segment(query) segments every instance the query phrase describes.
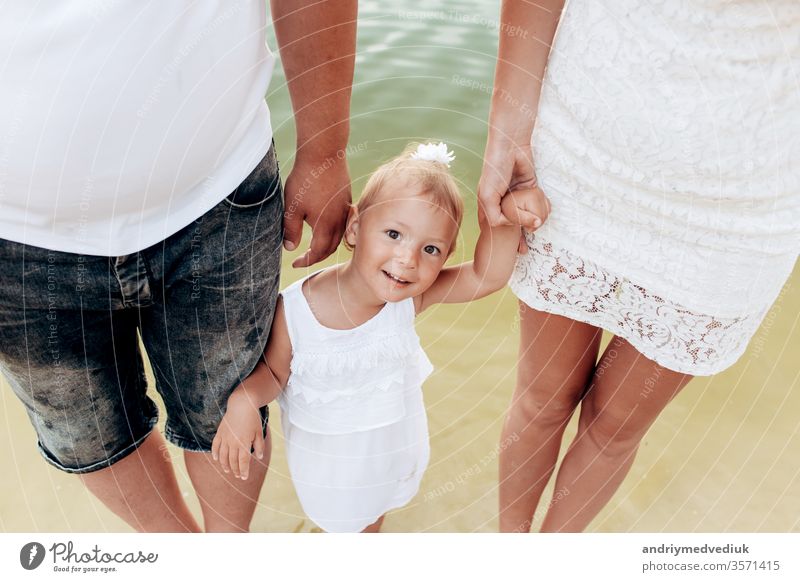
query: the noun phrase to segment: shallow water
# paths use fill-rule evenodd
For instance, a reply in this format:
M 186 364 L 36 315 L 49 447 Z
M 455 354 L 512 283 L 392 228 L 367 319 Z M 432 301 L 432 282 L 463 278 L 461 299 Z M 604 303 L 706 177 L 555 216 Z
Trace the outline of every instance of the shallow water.
M 693 380 L 665 411 L 643 441 L 637 461 L 616 496 L 592 524 L 589 531 L 800 531 L 800 435 L 797 418 L 800 402 L 798 355 L 800 351 L 800 268 L 796 270 L 744 356 L 734 367 L 712 378 Z M 360 3 L 359 51 L 353 101 L 351 173 L 357 193 L 374 165 L 398 152 L 410 140 L 441 139 L 448 142 L 458 155 L 454 168 L 468 203 L 460 251 L 471 250 L 476 238 L 474 193 L 484 141 L 496 41 L 498 4 L 476 0 L 426 2 L 423 9 L 394 9 L 407 3 L 374 0 Z M 513 387 L 517 337 L 516 304 L 511 292 L 505 291 L 472 304 L 436 307 L 419 318 L 418 331 L 436 369 L 425 385 L 432 446 L 432 460 L 418 496 L 407 507 L 389 514 L 383 531 L 495 531 L 497 526 L 497 457 L 500 428 Z M 0 391 L 0 407 L 3 423 L 0 463 L 7 475 L 0 482 L 0 531 L 128 531 L 128 527 L 89 495 L 76 477 L 62 474 L 40 460 L 24 409 L 5 384 Z M 273 460 L 253 523 L 253 531 L 313 531 L 313 524 L 303 516 L 288 477 L 277 411 L 273 405 Z M 281 71 L 277 70 L 268 95 L 284 177 L 291 164 L 294 140 L 289 103 Z M 197 516 L 200 512 L 178 451 L 171 449 L 183 491 Z M 289 267 L 295 253 L 284 257 L 284 285 L 307 273 Z M 337 260 L 345 260 L 348 252 L 341 250 Z M 575 433 L 572 423 L 565 438 Z M 270 47 L 277 46 L 270 31 Z

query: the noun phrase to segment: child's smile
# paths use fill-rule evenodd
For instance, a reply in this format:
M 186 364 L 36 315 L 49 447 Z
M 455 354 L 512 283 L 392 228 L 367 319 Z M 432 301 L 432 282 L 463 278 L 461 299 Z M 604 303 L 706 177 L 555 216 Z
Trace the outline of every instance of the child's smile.
M 405 286 L 409 284 L 410 284 L 410 282 L 402 279 L 384 270 L 385 271 L 382 271 L 386 277 L 399 286 Z

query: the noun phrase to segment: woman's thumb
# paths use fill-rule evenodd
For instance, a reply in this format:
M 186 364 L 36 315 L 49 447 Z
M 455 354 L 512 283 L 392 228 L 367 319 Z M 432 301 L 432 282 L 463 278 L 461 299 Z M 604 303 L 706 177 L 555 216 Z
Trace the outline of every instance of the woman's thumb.
M 501 211 L 501 203 L 502 195 L 498 194 L 491 186 L 481 183 L 479 186 L 478 197 L 480 208 L 485 214 L 487 220 L 490 226 L 498 226 L 504 224 L 508 224 Z

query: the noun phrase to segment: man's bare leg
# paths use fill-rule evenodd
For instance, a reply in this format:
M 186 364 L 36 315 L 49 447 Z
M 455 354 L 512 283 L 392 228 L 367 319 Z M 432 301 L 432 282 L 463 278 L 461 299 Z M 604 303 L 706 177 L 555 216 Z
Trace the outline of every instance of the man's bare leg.
M 184 456 L 188 473 L 201 504 L 206 532 L 248 532 L 260 492 L 267 472 L 271 455 L 271 436 L 269 430 L 265 439 L 264 458 L 260 460 L 253 456 L 251 460 L 249 477 L 246 481 L 235 477 L 233 473 L 224 473 L 218 462 L 213 461 L 211 453 L 185 451 Z
M 158 430 L 153 430 L 134 452 L 105 469 L 79 475 L 84 484 L 100 501 L 137 531 L 144 532 L 200 532 L 199 527 L 184 500 L 177 483 L 170 458 L 166 451 L 166 442 Z

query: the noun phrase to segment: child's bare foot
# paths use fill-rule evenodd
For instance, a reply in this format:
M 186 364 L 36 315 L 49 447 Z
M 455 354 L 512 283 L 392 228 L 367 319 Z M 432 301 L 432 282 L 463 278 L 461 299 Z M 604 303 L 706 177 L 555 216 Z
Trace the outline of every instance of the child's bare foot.
M 379 533 L 381 527 L 384 520 L 385 516 L 381 516 L 380 518 L 363 530 L 361 533 Z

